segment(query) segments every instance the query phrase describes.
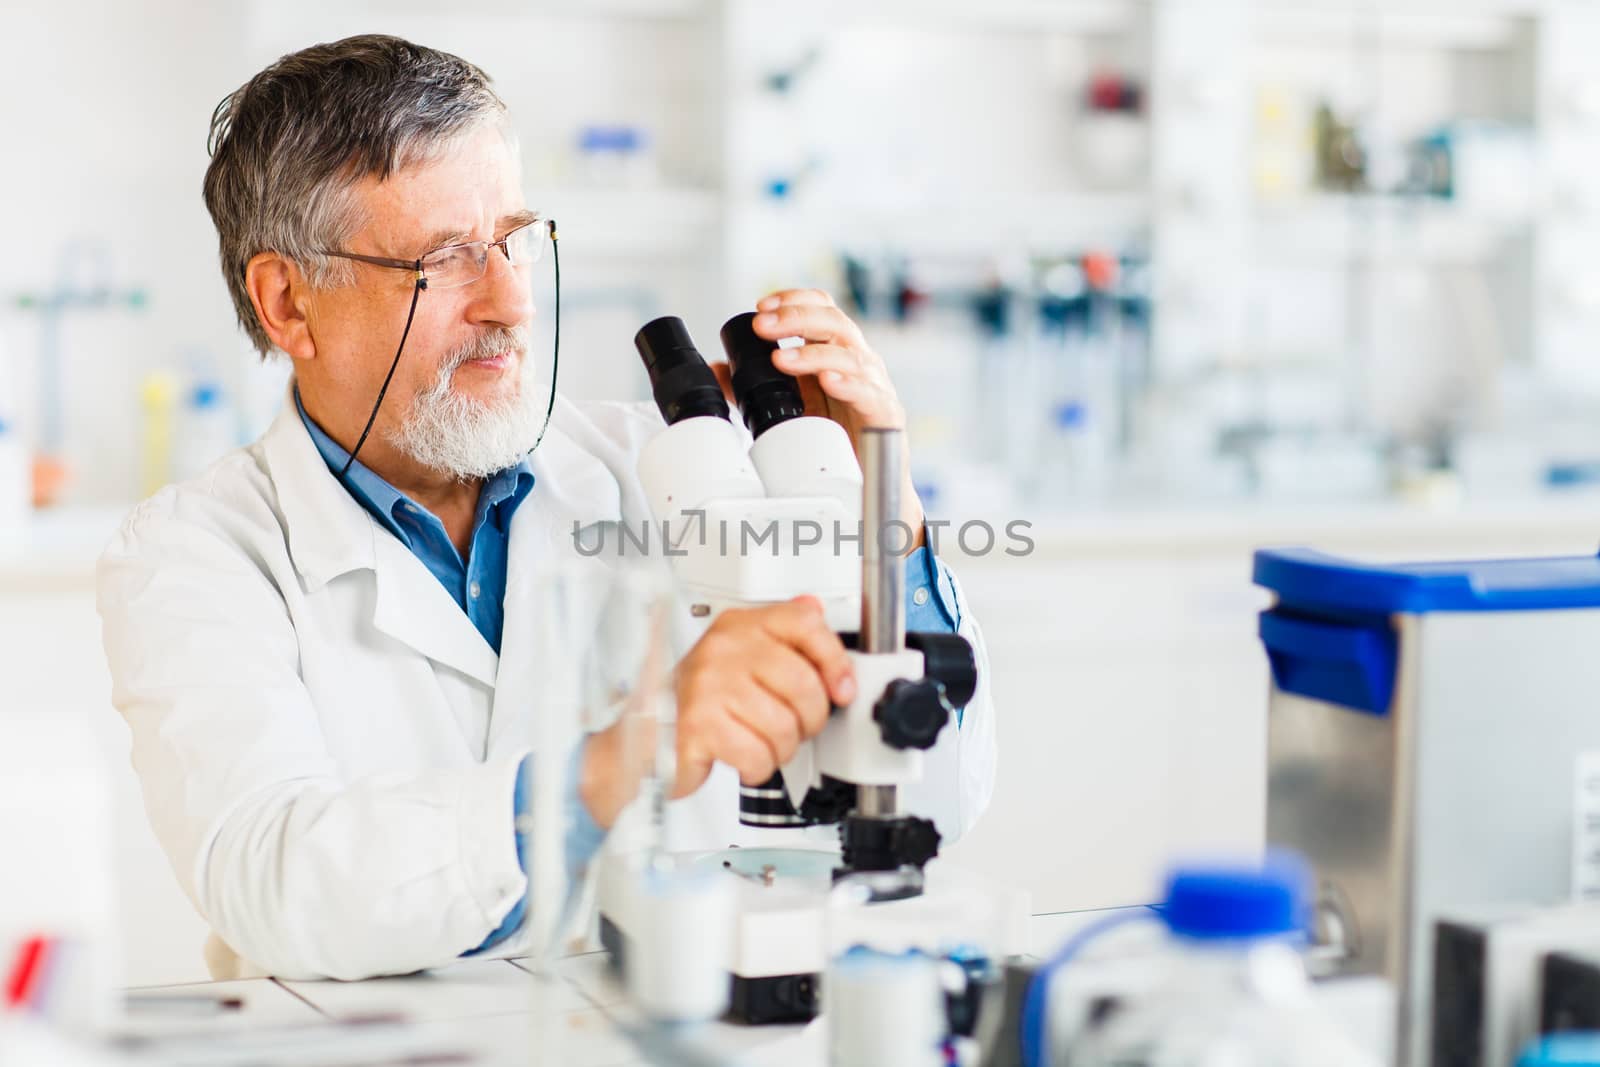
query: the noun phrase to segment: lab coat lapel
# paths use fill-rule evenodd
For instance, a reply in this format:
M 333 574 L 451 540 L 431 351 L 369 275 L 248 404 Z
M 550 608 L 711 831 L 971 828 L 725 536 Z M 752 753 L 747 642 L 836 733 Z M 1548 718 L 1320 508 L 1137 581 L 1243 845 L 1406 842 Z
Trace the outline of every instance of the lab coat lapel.
M 451 667 L 492 688 L 496 683 L 498 656 L 462 608 L 427 567 L 399 541 L 385 532 L 375 540 L 377 584 L 377 598 L 373 618 L 376 628 L 436 661 Z
M 294 403 L 291 385 L 287 400 L 264 441 L 268 465 L 279 497 L 292 556 L 308 593 L 353 570 L 368 569 L 375 571 L 377 592 L 372 621 L 376 628 L 435 661 L 456 669 L 490 688 L 495 685 L 499 658 L 465 613 L 423 563 L 385 529 L 348 493 L 329 469 L 309 435 Z
M 307 593 L 314 593 L 336 577 L 358 569 L 374 568 L 376 523 L 330 472 L 298 413 L 290 384 L 286 401 L 263 439 L 264 458 L 277 495 L 290 555 Z

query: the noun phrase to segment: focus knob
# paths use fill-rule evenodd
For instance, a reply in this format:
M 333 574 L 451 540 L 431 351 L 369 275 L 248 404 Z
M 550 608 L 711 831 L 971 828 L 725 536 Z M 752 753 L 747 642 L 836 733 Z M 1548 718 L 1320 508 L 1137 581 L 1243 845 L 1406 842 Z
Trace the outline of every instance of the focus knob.
M 897 679 L 890 683 L 874 707 L 873 718 L 878 723 L 884 744 L 896 749 L 929 749 L 934 745 L 940 732 L 949 720 L 952 710 L 945 696 L 944 686 L 936 680 L 926 678 L 916 681 Z
M 921 868 L 938 854 L 941 837 L 931 821 L 918 818 L 907 818 L 895 827 L 891 851 L 900 864 Z

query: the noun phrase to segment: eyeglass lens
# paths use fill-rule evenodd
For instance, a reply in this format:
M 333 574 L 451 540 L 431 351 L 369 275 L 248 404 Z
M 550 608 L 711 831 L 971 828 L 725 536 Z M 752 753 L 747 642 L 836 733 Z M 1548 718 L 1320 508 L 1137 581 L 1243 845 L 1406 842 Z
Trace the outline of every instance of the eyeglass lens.
M 480 278 L 485 271 L 490 248 L 497 246 L 488 242 L 472 242 L 439 250 L 421 259 L 423 271 L 431 288 L 447 288 L 468 284 Z M 541 220 L 512 231 L 503 238 L 506 253 L 511 264 L 519 267 L 535 263 L 541 258 L 548 239 L 547 223 Z

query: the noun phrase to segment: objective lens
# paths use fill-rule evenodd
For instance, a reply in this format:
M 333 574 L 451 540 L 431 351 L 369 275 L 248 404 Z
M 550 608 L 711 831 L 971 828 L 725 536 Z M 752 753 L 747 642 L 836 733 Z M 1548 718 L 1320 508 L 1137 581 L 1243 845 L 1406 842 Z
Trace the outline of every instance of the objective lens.
M 729 319 L 721 328 L 721 339 L 732 369 L 732 383 L 735 396 L 746 425 L 754 437 L 759 437 L 773 426 L 805 414 L 797 379 L 775 368 L 772 361 L 774 343 L 759 337 L 753 329 L 754 312 L 747 312 Z
M 719 382 L 695 346 L 682 320 L 674 315 L 652 320 L 637 332 L 634 343 L 642 358 L 652 385 L 653 396 L 666 422 L 670 425 L 689 418 L 709 415 L 729 420 L 729 408 Z

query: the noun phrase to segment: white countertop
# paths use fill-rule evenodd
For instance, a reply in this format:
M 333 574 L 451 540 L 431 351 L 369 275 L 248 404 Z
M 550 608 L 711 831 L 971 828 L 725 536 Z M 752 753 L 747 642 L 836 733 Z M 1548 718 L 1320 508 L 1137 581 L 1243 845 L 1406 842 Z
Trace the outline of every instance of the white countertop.
M 95 562 L 133 506 L 49 509 L 36 512 L 28 526 L 20 533 L 0 538 L 0 591 L 21 592 L 49 592 L 91 588 Z
M 1342 550 L 1397 551 L 1412 545 L 1427 549 L 1492 542 L 1529 544 L 1535 552 L 1550 544 L 1574 546 L 1566 551 L 1600 551 L 1600 496 L 1584 495 L 1431 506 L 1409 504 L 1397 500 L 1350 503 L 1243 501 L 1233 505 L 1181 506 L 1168 503 L 1153 503 L 1039 516 L 1017 515 L 1033 524 L 1026 534 L 1038 543 L 1033 556 L 1046 560 L 1105 555 L 1200 554 L 1278 545 L 1336 545 Z M 956 524 L 939 534 L 940 553 L 960 555 Z M 987 520 L 996 530 L 998 547 L 985 558 L 1006 560 L 1006 521 Z M 982 543 L 976 532 L 970 540 Z
M 647 1063 L 647 1057 L 623 1030 L 640 1024 L 603 952 L 572 955 L 557 962 L 553 979 L 538 978 L 526 960 L 468 960 L 428 973 L 350 983 L 255 980 L 130 989 L 129 1001 L 146 1002 L 144 1010 L 134 1012 L 126 1031 L 149 1038 L 173 1034 L 202 1050 L 205 1039 L 220 1063 L 222 1050 L 247 1043 L 259 1051 L 252 1063 L 304 1066 L 339 1063 L 339 1052 L 348 1046 L 351 1062 L 399 1062 L 392 1048 L 387 1059 L 376 1061 L 355 1042 L 388 1040 L 408 1054 L 455 1052 L 484 1067 L 523 1067 L 534 1062 L 576 1067 L 621 1067 Z M 826 1062 L 822 1033 L 818 1024 L 752 1027 L 718 1021 L 681 1036 L 712 1062 L 798 1067 Z M 1035 955 L 1045 955 L 1073 932 L 1109 912 L 1089 911 L 1034 916 L 1030 939 Z M 199 995 L 239 999 L 239 1008 L 189 1016 L 148 1003 Z M 383 1028 L 330 1027 L 333 1021 L 390 1018 L 386 1038 Z

